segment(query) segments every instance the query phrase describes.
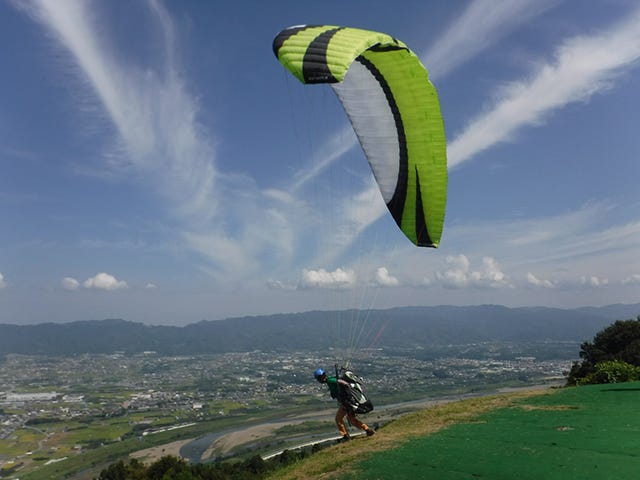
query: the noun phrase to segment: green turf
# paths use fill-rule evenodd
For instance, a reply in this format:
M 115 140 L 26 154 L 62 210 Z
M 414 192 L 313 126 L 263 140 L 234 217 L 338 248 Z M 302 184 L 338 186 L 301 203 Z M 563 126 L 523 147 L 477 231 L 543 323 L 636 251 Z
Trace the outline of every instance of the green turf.
M 597 385 L 563 389 L 549 394 L 522 400 L 514 407 L 495 410 L 477 418 L 471 423 L 455 425 L 428 437 L 413 439 L 396 449 L 376 454 L 371 458 L 362 462 L 354 469 L 357 473 L 346 477 L 353 480 L 392 479 L 424 479 L 451 480 L 474 479 L 508 480 L 631 479 L 640 478 L 640 382 L 621 384 Z

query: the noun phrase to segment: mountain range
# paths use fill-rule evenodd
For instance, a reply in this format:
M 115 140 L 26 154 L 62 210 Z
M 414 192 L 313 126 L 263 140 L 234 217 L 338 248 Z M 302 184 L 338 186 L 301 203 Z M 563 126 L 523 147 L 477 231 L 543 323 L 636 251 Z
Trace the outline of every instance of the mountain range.
M 561 341 L 581 342 L 592 339 L 597 332 L 616 320 L 636 319 L 640 314 L 640 305 L 619 305 L 564 309 L 542 307 L 526 307 L 512 308 L 496 305 L 462 306 L 402 307 L 383 310 L 361 311 L 322 311 L 233 318 L 214 321 L 204 321 L 184 326 L 157 326 L 117 319 L 24 325 L 0 324 L 0 354 L 64 355 L 123 352 L 129 354 L 151 351 L 167 355 L 180 355 L 261 350 L 268 351 L 315 351 L 332 348 L 338 339 L 357 333 L 363 346 L 382 346 L 386 348 L 473 343 L 496 341 L 524 342 Z

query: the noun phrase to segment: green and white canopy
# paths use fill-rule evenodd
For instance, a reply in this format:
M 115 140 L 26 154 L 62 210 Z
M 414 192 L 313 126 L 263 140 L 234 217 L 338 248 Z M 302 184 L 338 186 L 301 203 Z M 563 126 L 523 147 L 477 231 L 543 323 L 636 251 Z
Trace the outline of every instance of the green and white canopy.
M 369 162 L 385 202 L 397 224 L 409 239 L 418 246 L 438 247 L 442 233 L 445 213 L 447 180 L 446 140 L 437 92 L 429 80 L 426 70 L 417 57 L 404 43 L 386 34 L 353 28 L 329 26 L 297 26 L 282 30 L 273 41 L 274 52 L 279 61 L 304 84 L 329 83 L 340 99 Z

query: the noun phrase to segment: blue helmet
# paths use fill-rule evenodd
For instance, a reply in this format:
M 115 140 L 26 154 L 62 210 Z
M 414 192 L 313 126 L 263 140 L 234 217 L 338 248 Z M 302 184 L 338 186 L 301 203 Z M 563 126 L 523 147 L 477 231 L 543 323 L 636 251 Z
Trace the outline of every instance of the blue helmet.
M 324 375 L 325 373 L 323 369 L 319 368 L 314 372 L 314 376 L 317 380 L 318 379 Z

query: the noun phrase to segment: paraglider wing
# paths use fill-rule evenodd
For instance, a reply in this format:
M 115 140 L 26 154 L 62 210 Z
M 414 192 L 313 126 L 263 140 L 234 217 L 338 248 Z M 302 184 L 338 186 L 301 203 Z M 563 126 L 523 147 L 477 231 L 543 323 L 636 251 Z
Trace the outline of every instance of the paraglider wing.
M 368 160 L 385 202 L 398 226 L 413 243 L 419 246 L 438 247 L 443 229 L 446 200 L 447 174 L 445 132 L 437 92 L 429 80 L 427 72 L 415 54 L 402 42 L 386 34 L 353 28 L 329 26 L 299 26 L 286 29 L 278 34 L 273 43 L 274 53 L 281 63 L 304 84 L 326 83 L 331 85 L 342 104 Z

